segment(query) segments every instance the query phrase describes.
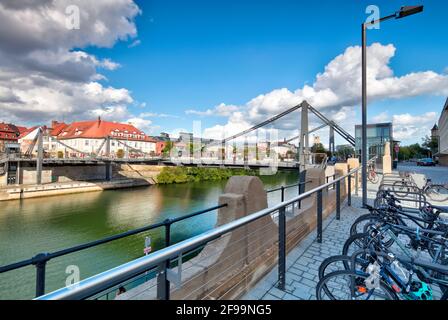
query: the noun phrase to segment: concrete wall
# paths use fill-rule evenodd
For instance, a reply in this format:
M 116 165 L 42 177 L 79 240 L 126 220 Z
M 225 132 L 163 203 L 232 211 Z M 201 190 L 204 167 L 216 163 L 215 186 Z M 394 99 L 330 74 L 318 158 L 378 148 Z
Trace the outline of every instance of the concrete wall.
M 42 174 L 42 183 L 64 182 L 79 181 L 96 180 L 100 180 L 105 179 L 105 165 L 95 165 L 93 166 L 58 166 L 50 167 L 44 166 Z M 19 171 L 20 179 L 20 184 L 24 184 L 27 185 L 36 183 L 36 167 L 21 167 Z
M 43 166 L 42 181 L 43 184 L 59 182 L 86 181 L 99 180 L 105 180 L 106 170 L 105 165 L 81 165 L 77 166 Z M 155 184 L 157 175 L 159 174 L 163 167 L 159 166 L 143 165 L 138 165 L 118 164 L 113 166 L 113 178 L 116 179 L 129 178 L 146 180 L 148 183 Z M 25 166 L 19 168 L 18 184 L 30 185 L 36 183 L 36 168 L 34 167 Z M 0 187 L 7 185 L 7 174 L 0 176 Z

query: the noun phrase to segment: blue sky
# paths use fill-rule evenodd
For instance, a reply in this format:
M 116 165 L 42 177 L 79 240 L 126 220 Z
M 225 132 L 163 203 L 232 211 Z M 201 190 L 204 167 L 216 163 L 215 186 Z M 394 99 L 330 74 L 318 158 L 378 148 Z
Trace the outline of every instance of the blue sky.
M 89 84 L 87 95 L 93 93 L 106 95 L 105 89 L 109 87 L 116 93 L 122 88 L 122 98 L 113 100 L 108 97 L 92 99 L 64 97 L 59 99 L 67 102 L 67 106 L 47 116 L 48 108 L 35 106 L 35 96 L 27 113 L 22 115 L 17 109 L 5 108 L 11 114 L 9 119 L 30 123 L 56 115 L 64 120 L 103 114 L 92 105 L 102 103 L 99 107 L 104 109 L 113 104 L 120 106 L 124 116 L 113 120 L 147 119 L 144 129 L 154 134 L 163 131 L 171 132 L 181 129 L 192 131 L 193 120 L 202 120 L 202 128 L 222 128 L 228 131 L 251 124 L 286 109 L 279 103 L 268 106 L 262 103 L 254 107 L 250 101 L 260 95 L 267 95 L 274 90 L 285 88 L 290 92 L 316 84 L 316 76 L 340 54 L 348 55 L 347 48 L 360 45 L 360 24 L 367 18 L 366 7 L 371 4 L 378 6 L 382 16 L 395 12 L 403 4 L 402 0 L 372 1 L 359 0 L 287 1 L 245 0 L 241 1 L 165 0 L 135 0 L 141 14 L 128 5 L 132 0 L 120 1 L 111 0 L 108 4 L 79 2 L 81 11 L 85 11 L 106 26 L 104 34 L 98 35 L 95 22 L 81 20 L 82 38 L 72 32 L 58 38 L 50 38 L 54 46 L 46 49 L 56 55 L 62 52 L 67 56 L 80 52 L 88 55 L 84 58 L 99 71 L 80 83 Z M 448 48 L 446 18 L 448 2 L 441 0 L 420 0 L 425 6 L 424 13 L 403 19 L 385 22 L 379 30 L 368 30 L 368 44 L 379 43 L 383 46 L 377 50 L 377 58 L 394 73 L 380 72 L 377 79 L 402 77 L 400 84 L 406 83 L 403 91 L 412 91 L 414 81 L 415 87 L 438 75 L 438 80 L 416 94 L 400 93 L 390 100 L 384 91 L 369 103 L 369 120 L 397 120 L 397 130 L 406 142 L 421 142 L 421 137 L 437 118 L 448 93 L 444 85 L 448 80 Z M 343 110 L 340 121 L 350 132 L 360 117 L 358 101 Z M 342 75 L 351 58 L 347 59 L 332 84 L 333 91 L 350 85 Z M 238 115 L 214 113 L 214 108 L 221 103 L 237 107 Z M 77 88 L 79 80 L 67 83 L 63 90 L 56 84 L 51 85 L 61 92 L 69 91 L 68 86 Z M 0 53 L 10 51 L 12 39 L 0 43 Z M 410 121 L 423 121 L 425 125 L 406 131 Z M 41 88 L 34 96 L 42 92 L 42 101 L 47 101 L 50 94 Z M 118 68 L 104 66 L 105 59 L 120 64 Z M 14 92 L 25 102 L 28 97 L 18 89 Z M 42 77 L 46 76 L 40 67 L 31 71 Z M 403 78 L 416 72 L 420 74 L 407 81 Z M 348 101 L 339 101 L 336 108 L 343 108 Z M 34 21 L 29 30 L 35 30 L 38 24 Z M 7 10 L 9 18 L 17 11 Z M 47 77 L 49 83 L 55 78 L 54 74 Z M 79 87 L 80 92 L 86 96 L 86 89 Z M 35 47 L 29 52 L 39 52 L 40 48 Z M 123 16 L 127 23 L 117 23 Z M 388 45 L 392 44 L 395 50 L 392 54 Z M 390 59 L 381 60 L 385 53 Z M 352 53 L 353 60 L 360 56 Z M 113 113 L 118 114 L 118 109 L 112 109 Z M 199 115 L 208 110 L 208 115 Z M 433 74 L 422 74 L 428 70 Z M 70 57 L 77 62 L 81 59 Z
M 129 48 L 129 42 L 119 43 L 112 49 L 94 49 L 88 51 L 100 56 L 108 57 L 122 65 L 120 69 L 105 74 L 112 85 L 130 89 L 135 100 L 146 103 L 148 112 L 173 114 L 180 118 L 159 118 L 154 121 L 166 131 L 186 126 L 182 123 L 193 121 L 198 116 L 185 114 L 186 109 L 205 110 L 221 103 L 241 105 L 258 95 L 283 86 L 292 90 L 314 81 L 317 73 L 322 72 L 325 65 L 348 47 L 360 44 L 360 24 L 368 15 L 364 12 L 371 1 L 165 1 L 137 1 L 143 13 L 135 19 L 140 45 Z M 369 30 L 368 42 L 393 43 L 397 51 L 390 65 L 397 76 L 411 72 L 431 70 L 441 73 L 448 67 L 448 53 L 447 28 L 444 24 L 448 3 L 442 0 L 420 1 L 425 7 L 424 13 L 403 19 L 385 22 L 379 30 Z M 446 97 L 440 96 L 423 96 L 418 98 L 378 101 L 369 106 L 369 118 L 386 111 L 392 114 L 408 113 L 418 115 L 423 109 L 439 112 Z M 383 15 L 392 13 L 400 7 L 403 1 L 374 1 Z M 207 126 L 223 122 L 221 117 L 200 118 Z

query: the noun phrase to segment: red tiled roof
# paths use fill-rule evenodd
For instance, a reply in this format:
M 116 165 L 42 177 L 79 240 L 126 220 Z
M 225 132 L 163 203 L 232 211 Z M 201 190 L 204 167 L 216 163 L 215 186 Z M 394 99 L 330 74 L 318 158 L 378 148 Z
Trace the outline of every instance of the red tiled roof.
M 147 141 L 147 137 L 143 132 L 132 125 L 105 121 L 99 119 L 95 121 L 86 121 L 74 122 L 62 130 L 61 131 L 58 136 L 59 139 L 88 138 L 106 138 L 107 136 L 116 137 L 124 140 Z
M 19 130 L 15 125 L 11 124 L 3 123 L 4 122 L 0 123 L 0 139 L 3 140 L 12 140 L 16 141 L 20 133 L 19 134 Z
M 21 139 L 32 132 L 37 128 L 38 128 L 38 126 L 34 126 L 30 128 L 29 128 L 22 132 L 20 134 L 18 138 Z
M 20 126 L 16 126 L 19 131 L 20 134 L 28 130 L 26 127 Z
M 50 135 L 54 136 L 58 136 L 64 129 L 68 127 L 68 125 L 64 123 L 54 123 L 53 127 L 51 128 Z

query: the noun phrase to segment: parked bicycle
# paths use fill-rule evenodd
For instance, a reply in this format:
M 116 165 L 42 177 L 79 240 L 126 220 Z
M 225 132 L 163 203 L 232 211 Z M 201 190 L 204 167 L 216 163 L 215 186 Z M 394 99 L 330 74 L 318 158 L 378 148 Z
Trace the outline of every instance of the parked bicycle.
M 374 184 L 378 183 L 379 179 L 378 175 L 376 171 L 375 163 L 374 162 L 370 162 L 368 166 L 368 170 L 367 177 L 370 182 Z
M 416 191 L 426 195 L 430 200 L 441 202 L 448 201 L 448 184 L 437 184 L 433 183 L 431 179 L 426 179 L 426 183 L 422 188 L 418 188 L 415 184 L 411 184 L 405 177 L 399 181 L 393 182 L 393 190 L 396 195 L 400 197 L 406 197 L 410 193 Z
M 448 213 L 448 208 L 435 206 L 429 204 L 410 212 L 403 208 L 400 201 L 391 192 L 382 190 L 378 192 L 374 207 L 368 207 L 370 213 L 359 217 L 353 224 L 350 231 L 350 236 L 344 244 L 341 255 L 333 256 L 324 260 L 319 268 L 319 281 L 316 287 L 316 296 L 318 300 L 395 300 L 399 299 L 410 300 L 431 300 L 435 299 L 448 300 L 448 222 L 440 217 L 442 213 Z

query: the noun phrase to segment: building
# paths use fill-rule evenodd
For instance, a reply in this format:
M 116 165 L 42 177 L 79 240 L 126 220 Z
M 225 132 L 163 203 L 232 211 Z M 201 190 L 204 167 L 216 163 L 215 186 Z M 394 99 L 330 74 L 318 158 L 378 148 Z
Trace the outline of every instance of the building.
M 320 136 L 318 135 L 313 135 L 313 144 L 319 144 L 321 143 Z
M 0 153 L 11 153 L 18 152 L 20 148 L 18 141 L 18 137 L 20 136 L 20 132 L 27 128 L 15 126 L 14 124 L 9 124 L 2 122 L 0 124 Z
M 367 159 L 370 159 L 375 156 L 378 156 L 378 161 L 381 161 L 384 154 L 384 146 L 386 142 L 390 142 L 391 153 L 389 154 L 393 155 L 393 128 L 392 123 L 379 123 L 375 124 L 371 124 L 367 125 Z M 355 152 L 357 156 L 361 156 L 361 150 L 362 146 L 361 142 L 362 132 L 362 125 L 355 125 Z
M 444 166 L 448 166 L 448 97 L 442 110 L 438 123 L 438 133 L 437 131 L 438 139 L 438 151 L 436 155 L 439 160 L 439 164 Z
M 48 155 L 55 157 L 57 156 L 57 151 L 60 151 L 61 145 L 57 143 L 58 135 L 69 125 L 63 122 L 53 121 L 52 120 L 51 127 L 44 126 L 35 126 L 28 129 L 21 133 L 19 137 L 20 148 L 22 153 L 34 154 L 35 156 L 37 153 L 37 144 L 36 142 L 39 130 L 43 130 L 43 146 L 44 152 Z
M 156 154 L 157 156 L 161 156 L 163 154 L 163 150 L 164 150 L 166 146 L 171 140 L 168 134 L 164 133 L 161 133 L 160 136 L 156 136 L 150 137 L 155 141 L 156 145 Z
M 113 157 L 123 157 L 121 156 L 137 157 L 156 154 L 156 141 L 132 125 L 114 122 L 105 121 L 99 118 L 95 121 L 86 121 L 74 122 L 68 125 L 57 134 L 58 141 L 64 142 L 65 146 L 58 144 L 58 151 L 63 151 L 65 156 L 76 157 L 82 157 L 86 154 L 96 154 L 106 156 L 106 147 L 102 144 L 106 138 L 110 137 L 110 155 Z

